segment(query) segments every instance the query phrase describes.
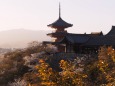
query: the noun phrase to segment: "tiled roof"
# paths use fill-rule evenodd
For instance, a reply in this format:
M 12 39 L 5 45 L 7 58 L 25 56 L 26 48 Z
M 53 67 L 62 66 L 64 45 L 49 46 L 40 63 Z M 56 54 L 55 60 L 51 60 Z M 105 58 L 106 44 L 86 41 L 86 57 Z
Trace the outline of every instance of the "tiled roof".
M 49 27 L 56 28 L 58 27 L 63 28 L 67 28 L 73 26 L 73 25 L 66 22 L 60 17 L 59 18 L 59 19 L 53 23 L 48 25 Z
M 108 45 L 115 46 L 115 36 L 114 36 L 109 35 L 111 36 L 107 35 L 103 36 L 105 35 L 99 36 L 93 36 L 85 34 L 69 34 L 65 36 L 64 39 L 61 40 L 60 43 L 66 43 L 67 42 L 73 44 L 82 44 L 84 46 L 97 46 Z
M 46 35 L 58 35 L 58 36 L 62 35 L 66 35 L 68 33 L 64 32 L 56 32 L 54 33 L 49 33 Z
M 108 45 L 115 46 L 115 36 L 95 36 L 97 37 L 92 37 L 84 44 L 82 45 Z
M 68 42 L 73 44 L 74 43 L 81 43 L 79 44 L 87 42 L 89 40 L 90 36 L 83 34 L 68 34 L 59 42 L 63 43 L 64 42 Z
M 112 26 L 112 29 L 109 31 L 110 32 L 105 35 L 114 35 L 115 37 L 115 26 Z

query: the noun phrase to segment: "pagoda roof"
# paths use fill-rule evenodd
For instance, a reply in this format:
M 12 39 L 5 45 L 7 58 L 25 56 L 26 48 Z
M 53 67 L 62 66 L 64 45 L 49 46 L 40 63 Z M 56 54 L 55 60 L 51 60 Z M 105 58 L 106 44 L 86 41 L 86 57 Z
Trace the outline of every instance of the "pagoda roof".
M 57 32 L 55 33 L 49 33 L 46 35 L 59 35 L 57 36 L 62 35 L 66 35 L 68 33 L 64 32 Z
M 74 26 L 73 25 L 69 23 L 68 23 L 65 21 L 60 17 L 59 16 L 58 20 L 57 20 L 51 24 L 47 25 L 50 27 L 55 28 L 66 28 Z
M 54 28 L 66 28 L 74 26 L 73 25 L 69 23 L 68 23 L 61 18 L 61 13 L 60 2 L 59 5 L 59 17 L 56 21 L 51 24 L 47 25 L 48 26 Z

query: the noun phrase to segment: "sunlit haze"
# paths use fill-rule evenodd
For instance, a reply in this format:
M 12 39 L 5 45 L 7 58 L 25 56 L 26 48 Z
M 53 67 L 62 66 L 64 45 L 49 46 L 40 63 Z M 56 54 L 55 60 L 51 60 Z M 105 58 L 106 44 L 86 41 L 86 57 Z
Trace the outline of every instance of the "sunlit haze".
M 112 25 L 115 25 L 115 10 L 114 12 L 115 4 L 115 0 L 0 0 L 0 31 L 15 29 L 20 29 L 20 28 L 32 30 L 49 30 L 51 29 L 46 26 L 58 19 L 58 11 L 59 1 L 61 4 L 61 15 L 63 19 L 69 23 L 73 24 L 73 27 L 69 28 L 68 29 L 69 32 L 82 33 L 86 32 L 86 33 L 102 31 L 105 33 L 106 33 L 110 30 Z

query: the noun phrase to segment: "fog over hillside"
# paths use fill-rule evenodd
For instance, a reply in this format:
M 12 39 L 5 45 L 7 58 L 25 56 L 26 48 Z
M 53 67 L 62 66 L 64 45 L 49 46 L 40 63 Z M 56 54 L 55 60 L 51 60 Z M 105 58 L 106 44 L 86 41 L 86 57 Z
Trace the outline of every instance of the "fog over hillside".
M 18 29 L 16 30 L 2 31 L 0 33 L 0 48 L 22 48 L 26 47 L 29 42 L 36 41 L 40 42 L 45 41 L 51 40 L 51 38 L 46 35 L 46 34 L 50 32 L 51 31 L 45 31 L 41 30 L 39 31 L 35 31 L 23 29 Z

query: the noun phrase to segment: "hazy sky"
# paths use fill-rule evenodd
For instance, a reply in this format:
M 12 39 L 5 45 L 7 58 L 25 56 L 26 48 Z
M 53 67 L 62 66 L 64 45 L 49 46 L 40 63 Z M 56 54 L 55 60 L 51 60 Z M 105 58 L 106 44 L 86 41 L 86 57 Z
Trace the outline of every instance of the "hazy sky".
M 68 28 L 69 33 L 70 32 L 82 33 L 86 32 L 89 33 L 93 31 L 102 31 L 105 33 L 106 33 L 110 30 L 112 25 L 115 25 L 115 0 L 0 0 L 0 31 L 14 29 L 22 29 L 41 30 L 49 30 L 51 29 L 46 26 L 58 19 L 58 10 L 59 2 L 61 2 L 61 15 L 63 19 L 69 23 L 72 23 L 74 27 Z

